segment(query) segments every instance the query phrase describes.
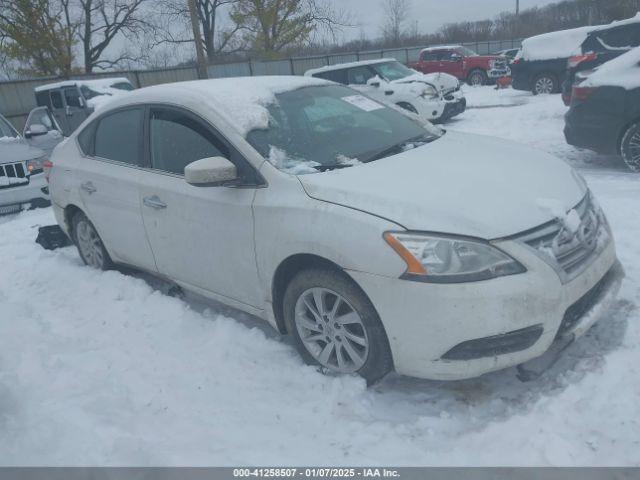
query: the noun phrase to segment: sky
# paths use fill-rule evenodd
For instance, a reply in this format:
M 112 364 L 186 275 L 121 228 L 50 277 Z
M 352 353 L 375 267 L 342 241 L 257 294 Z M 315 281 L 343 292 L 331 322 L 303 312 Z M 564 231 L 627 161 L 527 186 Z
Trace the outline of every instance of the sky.
M 504 11 L 510 10 L 515 11 L 516 0 L 411 0 L 411 21 L 418 21 L 418 30 L 422 33 L 434 32 L 445 23 L 479 20 L 491 18 Z M 380 33 L 380 26 L 383 22 L 383 0 L 331 0 L 336 8 L 342 8 L 350 11 L 354 21 L 359 23 L 361 27 L 345 30 L 343 34 L 345 40 L 359 37 L 361 29 L 369 37 L 377 37 Z M 537 6 L 544 6 L 559 1 L 557 0 L 520 0 L 520 6 L 521 10 Z

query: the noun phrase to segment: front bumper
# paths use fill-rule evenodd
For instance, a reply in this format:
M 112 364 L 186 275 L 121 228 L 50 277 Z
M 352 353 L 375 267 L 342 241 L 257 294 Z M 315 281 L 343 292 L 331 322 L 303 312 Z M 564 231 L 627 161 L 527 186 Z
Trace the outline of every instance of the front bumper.
M 4 211 L 7 213 L 12 213 L 26 207 L 41 206 L 49 205 L 50 201 L 48 186 L 44 173 L 34 175 L 30 176 L 27 184 L 14 186 L 7 188 L 0 188 L 0 214 Z
M 436 122 L 440 122 L 448 120 L 462 113 L 466 110 L 467 103 L 466 98 L 462 97 L 463 98 L 458 98 L 451 101 L 447 101 L 443 112 L 440 118 L 437 119 Z
M 519 260 L 527 269 L 526 273 L 487 281 L 464 284 L 428 284 L 378 276 L 360 272 L 349 272 L 368 295 L 379 313 L 388 337 L 397 373 L 421 378 L 449 380 L 470 378 L 523 363 L 544 354 L 557 338 L 568 311 L 582 299 L 611 272 L 617 280 L 606 284 L 606 291 L 599 293 L 609 298 L 615 296 L 621 276 L 615 269 L 617 263 L 614 242 L 610 243 L 580 275 L 564 285 L 555 270 L 526 246 L 514 241 L 503 241 L 499 247 Z M 517 351 L 474 359 L 445 359 L 446 354 L 456 347 L 466 342 L 498 336 L 533 328 L 539 326 L 543 329 L 531 345 Z M 592 306 L 561 335 L 581 335 L 602 315 L 602 309 Z

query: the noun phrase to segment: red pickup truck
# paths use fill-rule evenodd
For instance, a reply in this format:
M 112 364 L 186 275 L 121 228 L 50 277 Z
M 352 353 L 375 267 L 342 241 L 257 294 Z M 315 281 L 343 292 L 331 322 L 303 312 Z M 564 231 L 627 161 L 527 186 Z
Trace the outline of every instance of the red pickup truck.
M 419 61 L 410 65 L 410 67 L 423 73 L 444 72 L 455 76 L 461 80 L 466 81 L 471 85 L 485 85 L 498 78 L 510 75 L 506 57 L 491 55 L 479 55 L 470 49 L 463 46 L 444 46 L 427 48 L 421 51 Z

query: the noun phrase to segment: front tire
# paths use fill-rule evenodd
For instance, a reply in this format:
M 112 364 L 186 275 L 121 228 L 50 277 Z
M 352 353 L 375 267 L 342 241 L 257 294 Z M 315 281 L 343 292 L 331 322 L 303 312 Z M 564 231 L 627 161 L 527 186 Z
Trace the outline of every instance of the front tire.
M 532 94 L 537 95 L 552 94 L 557 92 L 559 87 L 558 85 L 558 81 L 554 75 L 546 73 L 544 73 L 535 77 L 532 88 Z
M 471 71 L 468 77 L 468 84 L 472 86 L 483 86 L 488 84 L 488 77 L 486 71 L 479 69 Z
M 629 127 L 624 134 L 621 141 L 621 148 L 620 148 L 622 157 L 626 164 L 632 171 L 640 173 L 640 122 L 636 122 Z
M 298 273 L 290 282 L 285 293 L 283 303 L 285 320 L 288 332 L 293 335 L 296 346 L 305 362 L 311 365 L 318 365 L 335 373 L 344 374 L 356 373 L 365 378 L 369 386 L 381 379 L 394 368 L 385 330 L 375 309 L 363 291 L 345 273 L 327 269 L 310 269 Z
M 113 265 L 111 258 L 106 250 L 102 241 L 93 225 L 83 212 L 78 212 L 73 216 L 72 223 L 72 236 L 81 257 L 83 261 L 86 265 L 99 270 L 109 270 Z

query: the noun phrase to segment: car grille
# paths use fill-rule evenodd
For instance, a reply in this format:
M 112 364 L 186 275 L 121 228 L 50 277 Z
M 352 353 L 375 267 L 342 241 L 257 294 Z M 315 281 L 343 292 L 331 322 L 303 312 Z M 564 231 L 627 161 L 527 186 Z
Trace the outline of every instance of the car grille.
M 493 61 L 493 69 L 498 70 L 506 70 L 507 68 L 507 62 L 504 60 L 501 59 L 497 59 Z
M 606 219 L 603 213 L 588 193 L 583 200 L 574 208 L 580 219 L 579 225 L 575 229 L 570 229 L 563 220 L 555 220 L 521 236 L 517 239 L 531 247 L 559 272 L 564 283 L 568 282 L 579 275 L 598 255 L 609 242 L 611 238 Z
M 29 176 L 24 162 L 18 162 L 14 163 L 0 164 L 0 189 L 17 187 L 25 185 L 29 183 Z

